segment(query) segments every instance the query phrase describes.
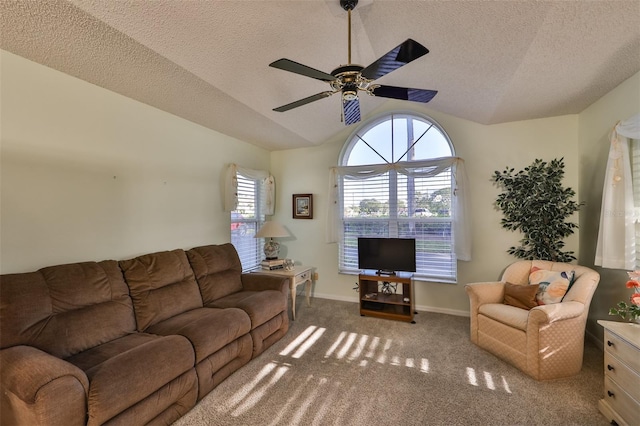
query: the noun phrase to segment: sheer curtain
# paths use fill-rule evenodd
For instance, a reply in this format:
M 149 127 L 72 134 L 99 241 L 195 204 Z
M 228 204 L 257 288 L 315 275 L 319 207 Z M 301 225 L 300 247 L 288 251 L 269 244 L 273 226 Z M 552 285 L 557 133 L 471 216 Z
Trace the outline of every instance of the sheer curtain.
M 260 170 L 256 170 L 240 167 L 233 163 L 228 166 L 225 178 L 224 210 L 230 212 L 236 209 L 238 204 L 237 183 L 237 174 L 239 173 L 247 178 L 261 181 L 265 189 L 265 196 L 262 200 L 261 210 L 266 215 L 273 215 L 275 212 L 275 180 L 268 172 Z
M 635 268 L 636 257 L 635 250 L 636 245 L 635 228 L 635 210 L 633 194 L 632 176 L 629 153 L 629 139 L 640 139 L 640 114 L 637 114 L 624 121 L 617 123 L 610 136 L 610 148 L 605 177 L 602 202 L 600 224 L 596 249 L 595 264 L 606 268 L 631 270 Z
M 353 179 L 364 179 L 383 174 L 390 170 L 394 169 L 397 173 L 415 177 L 425 177 L 436 176 L 450 167 L 455 180 L 452 201 L 454 248 L 457 259 L 467 261 L 471 260 L 471 242 L 467 195 L 468 182 L 464 166 L 464 160 L 458 157 L 444 157 L 429 160 L 358 166 L 342 166 L 330 168 L 330 175 L 329 196 L 327 220 L 326 239 L 329 243 L 338 242 L 342 223 L 342 215 L 340 209 L 340 201 L 339 178 L 343 176 L 348 176 Z

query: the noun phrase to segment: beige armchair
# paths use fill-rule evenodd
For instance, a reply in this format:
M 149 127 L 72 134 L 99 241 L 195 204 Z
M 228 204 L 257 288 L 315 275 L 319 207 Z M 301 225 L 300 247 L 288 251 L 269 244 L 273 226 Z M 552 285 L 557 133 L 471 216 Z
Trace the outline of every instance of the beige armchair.
M 536 380 L 547 380 L 575 375 L 582 369 L 585 326 L 591 300 L 600 278 L 598 273 L 586 267 L 564 263 L 557 263 L 546 261 L 528 260 L 515 262 L 506 268 L 500 282 L 484 282 L 467 284 L 466 288 L 470 301 L 470 337 L 472 342 L 515 366 Z M 537 306 L 528 310 L 504 304 L 505 283 L 520 285 L 529 285 L 529 273 L 533 267 L 554 271 L 575 271 L 574 282 L 560 303 Z

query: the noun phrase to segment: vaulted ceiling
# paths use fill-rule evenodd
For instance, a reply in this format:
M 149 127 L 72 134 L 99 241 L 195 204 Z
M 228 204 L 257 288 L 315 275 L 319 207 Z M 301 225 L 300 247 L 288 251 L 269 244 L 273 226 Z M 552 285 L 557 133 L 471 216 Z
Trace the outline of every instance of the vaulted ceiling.
M 276 59 L 287 58 L 328 73 L 347 62 L 347 12 L 340 7 L 339 0 L 272 0 L 262 1 L 134 0 L 0 0 L 1 48 L 228 135 L 271 150 L 319 145 L 343 130 L 339 94 L 286 112 L 275 112 L 271 109 L 329 89 L 327 83 L 267 66 Z M 552 1 L 360 0 L 352 14 L 352 62 L 366 66 L 410 37 L 429 48 L 430 53 L 379 79 L 377 84 L 437 90 L 437 95 L 426 108 L 481 123 L 489 124 L 578 113 L 640 70 L 640 1 Z M 389 102 L 405 102 L 360 94 L 363 119 Z

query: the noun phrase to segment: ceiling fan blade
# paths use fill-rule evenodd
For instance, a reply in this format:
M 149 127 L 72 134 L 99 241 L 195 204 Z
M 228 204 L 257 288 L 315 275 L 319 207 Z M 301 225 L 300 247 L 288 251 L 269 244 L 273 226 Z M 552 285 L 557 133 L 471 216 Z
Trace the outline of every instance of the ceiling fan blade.
M 307 66 L 288 59 L 283 58 L 273 62 L 269 64 L 269 66 L 287 71 L 309 77 L 323 81 L 329 82 L 335 80 L 335 77 L 332 75 Z
M 375 80 L 429 53 L 428 49 L 419 43 L 411 39 L 407 40 L 383 56 L 373 63 L 362 70 L 361 75 L 370 80 Z
M 359 99 L 356 97 L 355 99 L 346 101 L 342 100 L 343 108 L 343 113 L 344 121 L 345 125 L 355 124 L 361 120 L 359 103 Z
M 372 93 L 374 96 L 381 97 L 405 100 L 426 103 L 430 101 L 438 92 L 433 90 L 416 89 L 392 86 L 386 86 L 382 85 L 373 89 Z
M 284 112 L 324 98 L 330 96 L 336 92 L 326 91 L 299 100 L 273 109 L 273 111 L 280 112 Z

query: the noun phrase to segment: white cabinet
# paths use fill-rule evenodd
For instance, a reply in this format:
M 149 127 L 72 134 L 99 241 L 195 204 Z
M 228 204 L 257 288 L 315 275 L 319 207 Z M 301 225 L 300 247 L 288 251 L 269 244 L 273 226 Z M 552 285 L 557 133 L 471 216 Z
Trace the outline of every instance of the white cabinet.
M 640 425 L 640 325 L 627 323 L 599 320 L 598 324 L 604 327 L 604 370 L 605 374 L 603 399 L 599 401 L 599 410 L 609 421 L 614 421 L 621 426 L 627 425 L 631 426 Z

